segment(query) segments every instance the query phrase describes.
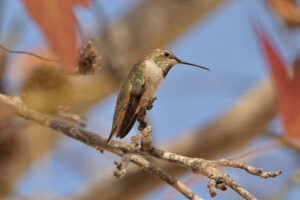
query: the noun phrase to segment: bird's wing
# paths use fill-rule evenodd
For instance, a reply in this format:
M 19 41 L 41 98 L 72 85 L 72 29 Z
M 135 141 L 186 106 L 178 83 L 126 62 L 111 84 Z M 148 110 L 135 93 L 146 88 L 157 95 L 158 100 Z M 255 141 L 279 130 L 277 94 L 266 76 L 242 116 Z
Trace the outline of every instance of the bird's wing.
M 117 137 L 123 138 L 124 137 L 129 133 L 135 123 L 136 119 L 137 119 L 137 115 L 136 111 L 142 97 L 145 91 L 145 83 L 143 84 L 138 84 L 132 85 L 132 89 L 130 95 L 129 101 L 124 117 L 120 126 L 120 128 L 117 134 Z

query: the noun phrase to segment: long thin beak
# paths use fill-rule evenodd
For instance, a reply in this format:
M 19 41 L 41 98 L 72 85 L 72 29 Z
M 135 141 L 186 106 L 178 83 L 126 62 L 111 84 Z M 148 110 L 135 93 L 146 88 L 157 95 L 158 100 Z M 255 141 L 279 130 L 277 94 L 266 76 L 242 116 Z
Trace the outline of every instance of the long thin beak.
M 193 66 L 207 70 L 208 70 L 210 69 L 196 64 L 195 64 L 183 61 L 182 61 L 178 59 L 178 61 L 179 63 Z

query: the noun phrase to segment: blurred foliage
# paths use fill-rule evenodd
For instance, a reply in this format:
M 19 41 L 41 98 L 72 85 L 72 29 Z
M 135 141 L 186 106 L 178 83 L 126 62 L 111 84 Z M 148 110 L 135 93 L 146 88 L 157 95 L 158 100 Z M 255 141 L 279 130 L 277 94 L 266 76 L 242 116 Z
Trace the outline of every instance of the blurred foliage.
M 30 72 L 23 85 L 22 98 L 27 106 L 32 108 L 41 112 L 53 113 L 59 110 L 69 107 L 72 101 L 72 96 L 73 92 L 72 87 L 67 75 L 60 69 L 54 66 L 50 66 L 45 64 L 35 68 Z
M 75 16 L 73 12 L 73 8 L 78 5 L 87 7 L 89 0 L 68 0 L 64 1 L 58 0 L 23 0 L 24 3 L 29 13 L 38 24 L 47 38 L 51 46 L 61 61 L 63 65 L 63 67 L 69 71 L 74 71 L 74 68 L 76 68 L 77 58 L 78 43 L 77 41 L 75 25 L 77 24 Z
M 278 103 L 278 107 L 283 119 L 284 124 L 287 135 L 291 137 L 300 140 L 300 73 L 298 65 L 295 71 L 291 76 L 288 71 L 287 65 L 286 65 L 278 52 L 274 47 L 274 43 L 264 30 L 257 30 L 258 34 L 257 35 L 265 52 L 266 59 L 270 68 L 271 74 L 274 81 L 277 92 Z

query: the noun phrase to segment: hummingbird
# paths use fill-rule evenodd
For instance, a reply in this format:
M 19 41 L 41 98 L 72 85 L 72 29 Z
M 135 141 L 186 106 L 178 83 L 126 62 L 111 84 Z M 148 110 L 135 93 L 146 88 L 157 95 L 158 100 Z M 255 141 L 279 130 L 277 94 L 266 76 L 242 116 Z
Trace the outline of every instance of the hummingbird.
M 182 64 L 189 65 L 204 69 L 209 70 L 208 68 L 195 64 L 188 62 L 183 61 L 174 55 L 171 51 L 164 49 L 153 49 L 150 53 L 146 55 L 135 64 L 132 68 L 127 77 L 122 84 L 117 100 L 115 108 L 112 127 L 110 135 L 107 141 L 107 144 L 115 135 L 120 138 L 124 138 L 130 131 L 137 120 L 138 114 L 143 108 L 147 108 L 150 101 L 154 101 L 156 99 L 155 95 L 160 86 L 162 82 L 165 78 L 172 67 L 178 64 Z

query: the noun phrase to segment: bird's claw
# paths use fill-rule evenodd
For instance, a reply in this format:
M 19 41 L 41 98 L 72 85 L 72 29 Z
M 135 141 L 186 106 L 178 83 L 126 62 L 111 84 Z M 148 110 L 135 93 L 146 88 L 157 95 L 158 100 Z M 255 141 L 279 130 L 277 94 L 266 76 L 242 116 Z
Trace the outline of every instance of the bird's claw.
M 146 107 L 147 110 L 149 110 L 153 108 L 153 104 L 154 102 L 157 98 L 158 97 L 153 97 L 155 98 L 151 97 L 148 102 L 147 106 Z

